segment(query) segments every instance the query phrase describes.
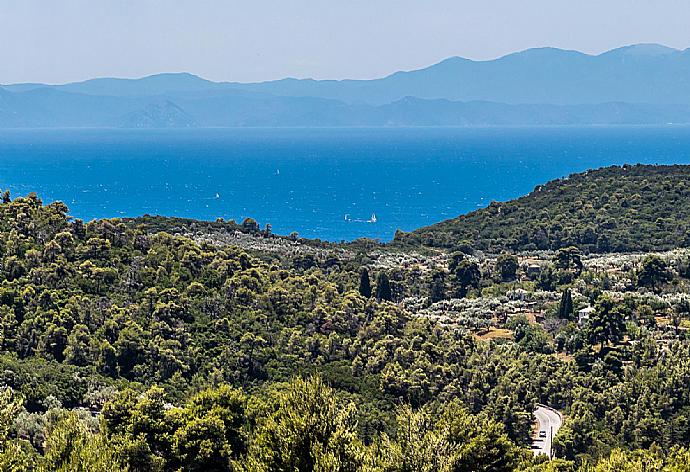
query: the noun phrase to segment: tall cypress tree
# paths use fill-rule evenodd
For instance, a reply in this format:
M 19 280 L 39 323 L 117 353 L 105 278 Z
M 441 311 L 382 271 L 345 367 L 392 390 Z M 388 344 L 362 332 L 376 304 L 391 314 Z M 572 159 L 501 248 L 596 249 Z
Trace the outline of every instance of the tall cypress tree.
M 392 301 L 392 294 L 391 289 L 390 282 L 389 278 L 385 272 L 379 272 L 377 278 L 376 297 L 378 301 L 384 300 L 388 301 Z
M 561 300 L 559 306 L 559 318 L 564 319 L 571 319 L 573 312 L 573 305 L 571 291 L 570 289 L 566 289 L 562 294 Z
M 429 287 L 429 297 L 431 303 L 435 303 L 442 300 L 446 298 L 445 275 L 444 271 L 436 270 L 432 275 L 431 281 Z
M 365 298 L 371 298 L 372 291 L 369 274 L 367 269 L 363 268 L 360 274 L 360 278 L 359 293 Z

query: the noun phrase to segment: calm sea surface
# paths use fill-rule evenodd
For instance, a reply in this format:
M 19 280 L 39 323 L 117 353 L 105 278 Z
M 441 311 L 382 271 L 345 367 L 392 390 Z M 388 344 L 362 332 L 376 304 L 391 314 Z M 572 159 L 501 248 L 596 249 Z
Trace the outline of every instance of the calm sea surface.
M 371 237 L 389 240 L 396 229 L 411 230 L 485 206 L 492 200 L 507 200 L 530 192 L 536 185 L 570 173 L 613 164 L 634 163 L 690 163 L 690 127 L 605 127 L 374 129 L 218 129 L 172 131 L 130 130 L 0 130 L 0 187 L 10 189 L 14 195 L 35 191 L 46 201 L 61 200 L 68 204 L 73 216 L 86 219 L 154 214 L 212 220 L 218 217 L 239 220 L 251 215 L 263 225 L 271 222 L 274 232 L 286 234 L 296 230 L 301 236 L 337 240 Z M 375 213 L 376 223 L 367 222 Z

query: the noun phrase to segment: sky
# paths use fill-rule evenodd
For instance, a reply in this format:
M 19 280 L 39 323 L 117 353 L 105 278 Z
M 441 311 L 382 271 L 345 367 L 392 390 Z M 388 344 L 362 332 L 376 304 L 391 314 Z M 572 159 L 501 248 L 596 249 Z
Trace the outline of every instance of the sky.
M 681 49 L 690 48 L 690 0 L 257 0 L 0 0 L 0 83 L 38 82 L 63 83 L 97 77 L 138 77 L 163 72 L 190 72 L 215 81 L 260 81 L 288 77 L 325 79 L 376 78 L 396 71 L 421 68 L 455 55 L 483 61 L 528 48 L 546 46 L 574 49 L 593 54 L 624 45 L 653 42 Z

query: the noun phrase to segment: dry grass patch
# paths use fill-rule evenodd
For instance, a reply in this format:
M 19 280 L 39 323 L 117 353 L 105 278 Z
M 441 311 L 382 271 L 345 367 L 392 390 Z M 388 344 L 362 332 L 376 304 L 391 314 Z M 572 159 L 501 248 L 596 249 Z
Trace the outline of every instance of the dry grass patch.
M 494 327 L 475 333 L 476 337 L 481 340 L 502 339 L 513 339 L 513 335 L 511 330 L 500 328 L 492 328 Z

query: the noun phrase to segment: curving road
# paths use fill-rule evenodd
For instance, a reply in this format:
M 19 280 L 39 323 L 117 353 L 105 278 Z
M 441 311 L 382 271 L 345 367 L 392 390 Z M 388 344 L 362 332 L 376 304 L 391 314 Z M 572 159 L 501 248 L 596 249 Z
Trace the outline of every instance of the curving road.
M 537 408 L 534 412 L 538 428 L 532 443 L 532 450 L 535 456 L 544 454 L 552 458 L 552 440 L 555 436 L 562 425 L 562 416 L 556 410 L 539 404 Z

